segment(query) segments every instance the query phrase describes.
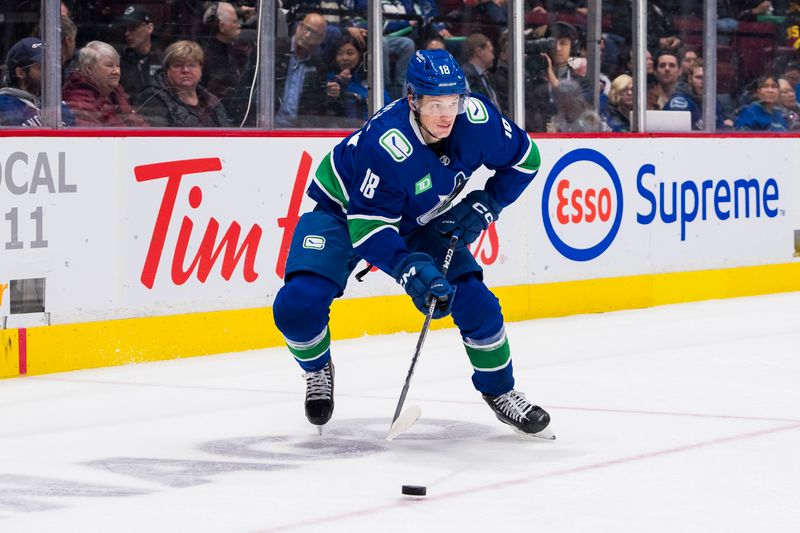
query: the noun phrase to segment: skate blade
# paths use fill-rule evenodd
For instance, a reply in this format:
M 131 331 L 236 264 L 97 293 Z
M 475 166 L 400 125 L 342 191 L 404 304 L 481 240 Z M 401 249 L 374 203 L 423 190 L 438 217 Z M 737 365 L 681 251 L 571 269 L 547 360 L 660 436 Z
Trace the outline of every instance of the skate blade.
M 390 441 L 413 426 L 417 422 L 421 416 L 421 407 L 414 405 L 409 407 L 394 421 L 390 427 L 386 440 Z
M 527 437 L 529 437 L 546 440 L 556 440 L 556 437 L 548 425 L 547 427 L 535 434 L 529 433 L 524 432 L 516 428 L 514 428 L 516 432 Z
M 314 427 L 316 427 L 318 432 L 318 435 L 321 436 L 323 435 L 323 425 L 318 425 Z

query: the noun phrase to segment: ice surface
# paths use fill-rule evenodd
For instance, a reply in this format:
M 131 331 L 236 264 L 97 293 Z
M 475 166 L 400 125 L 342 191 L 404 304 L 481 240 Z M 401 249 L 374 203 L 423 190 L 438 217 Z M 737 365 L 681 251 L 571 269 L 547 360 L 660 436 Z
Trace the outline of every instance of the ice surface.
M 431 331 L 417 367 L 406 404 L 422 406 L 422 420 L 392 442 L 384 441 L 416 342 L 416 332 L 333 343 L 337 372 L 335 413 L 322 438 L 302 416 L 304 382 L 288 351 L 283 348 L 0 381 L 0 532 L 244 532 L 312 531 L 329 532 L 688 532 L 800 531 L 800 293 L 785 294 L 507 324 L 519 389 L 550 412 L 558 440 L 550 442 L 522 437 L 497 421 L 471 385 L 468 362 L 456 330 Z M 402 484 L 427 485 L 428 497 L 400 495 Z

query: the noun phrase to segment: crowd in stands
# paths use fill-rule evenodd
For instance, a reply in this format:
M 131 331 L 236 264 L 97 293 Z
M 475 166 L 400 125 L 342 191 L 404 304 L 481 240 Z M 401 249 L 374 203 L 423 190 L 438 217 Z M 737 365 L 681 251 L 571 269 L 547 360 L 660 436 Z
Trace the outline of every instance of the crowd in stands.
M 66 126 L 123 127 L 238 127 L 255 125 L 257 69 L 264 64 L 257 47 L 257 3 L 244 1 L 218 2 L 182 0 L 125 4 L 112 0 L 89 2 L 61 2 L 62 123 Z M 655 0 L 647 2 L 647 109 L 688 112 L 691 129 L 704 130 L 704 75 L 710 67 L 717 68 L 716 130 L 800 131 L 800 0 L 718 0 L 718 63 L 712 66 L 702 61 L 702 0 Z M 529 131 L 577 132 L 630 131 L 633 101 L 631 0 L 605 0 L 602 5 L 601 75 L 595 88 L 586 77 L 586 0 L 525 0 L 525 125 Z M 275 126 L 286 128 L 356 128 L 368 119 L 367 32 L 368 0 L 277 0 L 275 18 Z M 381 0 L 384 102 L 405 96 L 405 68 L 417 48 L 447 48 L 463 66 L 471 91 L 485 96 L 509 114 L 509 45 L 506 0 Z M 42 45 L 37 24 L 5 45 L 4 86 L 0 91 L 0 126 L 41 126 Z

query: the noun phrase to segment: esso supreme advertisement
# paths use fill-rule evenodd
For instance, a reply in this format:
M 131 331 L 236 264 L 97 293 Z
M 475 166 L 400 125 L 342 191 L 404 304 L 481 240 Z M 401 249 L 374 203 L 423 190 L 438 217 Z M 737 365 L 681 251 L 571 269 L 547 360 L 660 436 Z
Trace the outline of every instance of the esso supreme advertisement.
M 610 149 L 574 148 L 555 158 L 550 168 L 544 167 L 539 177 L 542 189 L 541 210 L 544 228 L 548 241 L 561 256 L 575 262 L 589 262 L 616 253 L 622 253 L 635 262 L 633 255 L 647 256 L 651 251 L 668 249 L 673 253 L 709 257 L 716 252 L 716 261 L 721 266 L 741 252 L 735 249 L 772 247 L 779 257 L 785 252 L 787 261 L 791 256 L 792 224 L 786 212 L 786 193 L 791 189 L 778 166 L 771 168 L 747 159 L 747 152 L 730 149 L 714 153 L 714 157 L 689 157 L 664 151 L 656 153 L 646 145 L 647 138 L 611 143 Z M 716 266 L 712 260 L 704 266 Z
M 621 223 L 623 211 L 623 196 L 621 180 L 614 166 L 602 153 L 592 149 L 582 148 L 571 151 L 557 161 L 547 177 L 544 187 L 542 205 L 544 226 L 551 243 L 563 256 L 576 261 L 587 261 L 598 257 L 613 243 Z

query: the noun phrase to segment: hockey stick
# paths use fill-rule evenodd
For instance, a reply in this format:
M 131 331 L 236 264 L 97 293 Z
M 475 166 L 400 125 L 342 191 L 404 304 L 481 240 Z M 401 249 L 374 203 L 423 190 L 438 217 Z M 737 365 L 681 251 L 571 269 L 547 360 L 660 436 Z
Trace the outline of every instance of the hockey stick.
M 435 308 L 438 301 L 434 296 L 431 301 L 421 332 L 416 345 L 416 349 L 400 396 L 386 440 L 391 440 L 414 425 L 421 415 L 421 409 L 417 406 L 411 406 L 401 415 L 402 410 L 418 358 L 427 335 Z M 442 271 L 442 275 L 446 278 L 455 248 L 458 241 L 458 235 L 453 235 L 450 240 L 448 248 L 443 262 Z

